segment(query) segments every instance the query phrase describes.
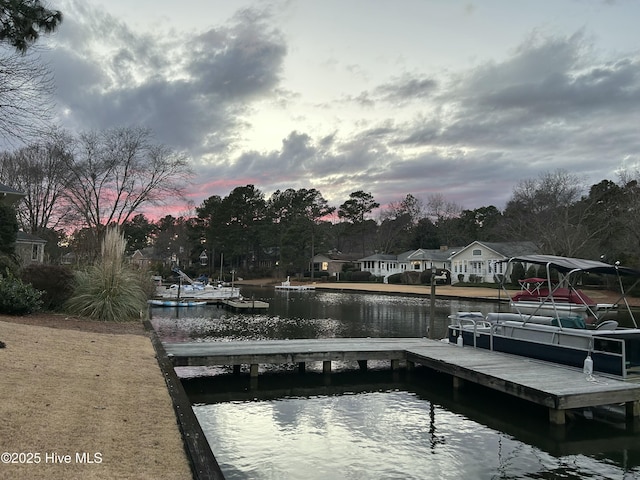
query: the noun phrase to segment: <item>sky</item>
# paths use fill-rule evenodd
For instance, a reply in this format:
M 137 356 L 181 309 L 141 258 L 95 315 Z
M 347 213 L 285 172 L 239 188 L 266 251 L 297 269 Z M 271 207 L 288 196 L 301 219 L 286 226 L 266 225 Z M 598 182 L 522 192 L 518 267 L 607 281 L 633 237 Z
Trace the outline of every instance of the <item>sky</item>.
M 253 184 L 268 197 L 278 189 L 316 188 L 336 208 L 358 189 L 369 193 L 383 206 L 411 195 L 424 201 L 435 195 L 469 210 L 492 205 L 502 210 L 519 182 L 561 169 L 577 175 L 587 187 L 604 179 L 617 181 L 619 170 L 635 168 L 640 154 L 640 44 L 637 32 L 640 3 L 634 0 L 477 0 L 300 0 L 278 1 L 180 0 L 50 0 L 50 7 L 62 10 L 65 19 L 57 33 L 44 39 L 44 57 L 55 75 L 57 121 L 72 132 L 131 126 L 150 128 L 157 141 L 189 156 L 195 175 L 187 190 L 187 199 L 165 207 L 160 214 L 180 215 L 214 194 L 224 197 L 236 187 Z

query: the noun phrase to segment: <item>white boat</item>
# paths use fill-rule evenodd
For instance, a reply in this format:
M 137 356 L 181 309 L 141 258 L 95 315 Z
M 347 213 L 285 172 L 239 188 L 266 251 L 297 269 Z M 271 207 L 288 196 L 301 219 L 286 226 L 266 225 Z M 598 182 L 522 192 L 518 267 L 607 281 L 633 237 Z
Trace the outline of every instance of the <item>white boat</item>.
M 588 326 L 583 315 L 574 315 L 555 307 L 552 315 L 538 315 L 522 312 L 490 313 L 486 316 L 478 312 L 459 312 L 449 317 L 448 339 L 450 343 L 488 349 L 583 368 L 586 374 L 595 371 L 623 378 L 640 377 L 640 330 L 626 299 L 622 277 L 633 278 L 637 280 L 631 288 L 640 282 L 640 271 L 617 265 L 610 265 L 603 262 L 544 255 L 529 255 L 510 259 L 509 263 L 518 262 L 545 266 L 549 279 L 553 270 L 568 281 L 582 274 L 615 275 L 621 292 L 620 299 L 626 307 L 633 327 L 621 327 L 616 320 L 596 320 L 595 324 Z
M 184 300 L 170 300 L 152 299 L 148 301 L 149 305 L 156 307 L 191 307 L 205 305 L 208 303 L 206 301 Z
M 180 277 L 180 283 L 168 286 L 161 286 L 156 288 L 156 296 L 162 299 L 191 299 L 207 301 L 217 301 L 242 298 L 238 287 L 224 285 L 221 283 L 214 285 L 207 283 L 192 280 L 191 278 L 179 269 L 174 270 Z M 183 284 L 182 280 L 185 280 L 189 283 Z
M 303 285 L 291 285 L 290 281 L 290 277 L 288 276 L 286 281 L 281 282 L 281 284 L 275 286 L 275 289 L 280 290 L 315 290 L 315 286 Z

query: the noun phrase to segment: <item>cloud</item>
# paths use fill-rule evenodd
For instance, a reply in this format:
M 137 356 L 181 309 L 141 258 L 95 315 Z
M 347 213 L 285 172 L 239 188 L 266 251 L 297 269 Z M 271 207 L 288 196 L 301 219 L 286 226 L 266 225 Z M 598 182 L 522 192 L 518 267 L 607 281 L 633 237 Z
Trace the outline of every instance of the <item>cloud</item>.
M 312 78 L 290 70 L 288 52 L 303 48 L 276 26 L 281 19 L 274 6 L 240 9 L 230 20 L 201 31 L 142 33 L 85 2 L 71 1 L 65 9 L 65 21 L 49 54 L 58 87 L 58 104 L 61 122 L 73 130 L 98 129 L 135 124 L 153 129 L 158 140 L 191 155 L 200 181 L 191 190 L 195 203 L 214 194 L 223 196 L 236 186 L 252 183 L 266 193 L 289 188 L 316 188 L 337 207 L 355 190 L 370 191 L 382 205 L 412 194 L 422 199 L 437 192 L 469 209 L 492 204 L 501 209 L 518 182 L 561 167 L 571 171 L 576 165 L 596 183 L 613 173 L 623 159 L 640 152 L 640 139 L 635 132 L 640 104 L 640 61 L 637 52 L 614 53 L 598 51 L 596 42 L 585 30 L 549 36 L 533 30 L 506 55 L 481 60 L 474 55 L 474 65 L 442 68 L 430 64 L 430 73 L 421 72 L 419 63 L 404 72 L 400 66 L 387 75 L 336 53 L 336 64 L 348 66 L 349 76 L 336 77 L 326 68 L 326 54 L 306 60 L 329 78 L 340 78 L 346 84 L 324 89 L 325 78 Z M 290 120 L 284 125 L 268 125 L 269 145 L 261 150 L 251 143 L 256 111 L 269 121 Z M 479 16 L 470 3 L 465 8 L 470 18 Z M 312 98 L 304 89 L 304 80 L 312 83 Z M 286 81 L 297 73 L 303 80 Z
M 277 85 L 287 47 L 280 33 L 267 27 L 268 12 L 246 9 L 235 16 L 231 25 L 210 29 L 191 38 L 180 36 L 168 39 L 137 32 L 102 11 L 79 2 L 72 2 L 65 16 L 65 25 L 56 38 L 56 48 L 51 51 L 51 63 L 60 88 L 58 92 L 58 107 L 67 114 L 60 120 L 72 130 L 102 129 L 125 125 L 141 125 L 153 129 L 159 138 L 178 149 L 189 151 L 193 157 L 223 152 L 234 142 L 243 123 L 241 118 L 247 107 L 244 103 L 270 94 Z

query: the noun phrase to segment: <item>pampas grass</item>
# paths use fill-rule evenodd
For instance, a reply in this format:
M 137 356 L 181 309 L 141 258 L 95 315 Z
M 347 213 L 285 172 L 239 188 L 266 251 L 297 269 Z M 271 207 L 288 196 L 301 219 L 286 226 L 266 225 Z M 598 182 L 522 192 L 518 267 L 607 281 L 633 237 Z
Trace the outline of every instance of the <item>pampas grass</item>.
M 70 313 L 102 321 L 127 321 L 139 318 L 141 313 L 146 307 L 147 296 L 143 283 L 142 277 L 124 261 L 126 242 L 118 227 L 107 229 L 101 251 L 101 257 L 97 263 L 85 271 L 76 272 L 76 288 L 66 307 Z

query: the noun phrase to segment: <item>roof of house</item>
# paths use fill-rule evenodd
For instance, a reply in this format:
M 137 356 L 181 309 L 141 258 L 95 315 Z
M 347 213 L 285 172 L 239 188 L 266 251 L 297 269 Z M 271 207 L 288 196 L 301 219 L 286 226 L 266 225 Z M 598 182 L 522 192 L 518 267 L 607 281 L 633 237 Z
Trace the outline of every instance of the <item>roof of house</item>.
M 397 255 L 385 254 L 380 254 L 376 253 L 376 254 L 368 256 L 368 257 L 361 258 L 357 261 L 396 261 L 398 257 Z
M 18 231 L 17 234 L 16 239 L 16 243 L 40 243 L 45 244 L 48 242 L 47 241 L 43 239 L 29 233 L 26 233 L 22 231 Z
M 5 202 L 3 201 L 7 201 L 10 203 L 14 203 L 24 197 L 25 193 L 12 188 L 6 185 L 0 183 L 0 201 Z
M 515 242 L 487 242 L 475 241 L 467 246 L 457 251 L 451 253 L 451 257 L 457 255 L 473 247 L 474 246 L 481 245 L 501 255 L 506 258 L 522 255 L 525 255 L 538 253 L 538 249 L 535 243 L 529 241 Z
M 448 260 L 452 253 L 460 249 L 418 249 L 416 250 L 411 250 L 403 253 L 397 256 L 398 261 L 403 261 L 401 262 L 416 260 L 441 261 L 445 261 Z

